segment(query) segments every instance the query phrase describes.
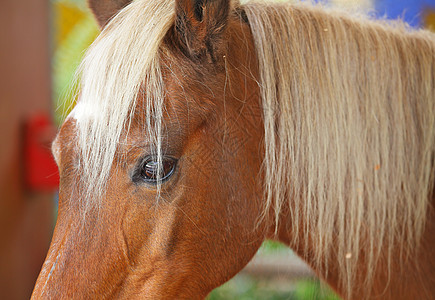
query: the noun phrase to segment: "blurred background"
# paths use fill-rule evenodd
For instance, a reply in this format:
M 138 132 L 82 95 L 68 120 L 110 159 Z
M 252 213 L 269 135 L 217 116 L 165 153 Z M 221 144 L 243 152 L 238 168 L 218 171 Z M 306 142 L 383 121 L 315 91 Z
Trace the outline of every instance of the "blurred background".
M 0 149 L 0 299 L 28 299 L 48 249 L 56 217 L 58 174 L 50 152 L 50 145 L 58 127 L 74 104 L 74 100 L 69 93 L 74 72 L 85 50 L 97 35 L 99 31 L 87 8 L 84 0 L 21 0 L 17 1 L 2 1 L 0 13 L 0 107 L 1 140 Z M 295 257 L 290 250 L 278 243 L 267 241 L 252 262 L 236 277 L 211 293 L 209 299 L 338 299 L 335 295 L 321 284 L 306 265 Z M 323 2 L 371 12 L 378 16 L 392 19 L 401 18 L 413 26 L 435 29 L 435 0 L 332 0 Z

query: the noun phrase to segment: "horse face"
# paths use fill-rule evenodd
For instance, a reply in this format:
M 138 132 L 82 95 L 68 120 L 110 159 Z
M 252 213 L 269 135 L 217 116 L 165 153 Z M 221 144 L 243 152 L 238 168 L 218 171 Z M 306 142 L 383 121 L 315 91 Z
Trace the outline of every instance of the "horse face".
M 77 146 L 77 124 L 82 120 L 73 112 L 62 127 L 53 147 L 61 175 L 59 214 L 51 247 L 34 292 L 34 297 L 61 298 L 113 297 L 184 298 L 203 298 L 214 288 L 234 276 L 253 256 L 264 238 L 264 228 L 258 221 L 262 191 L 261 165 L 262 151 L 262 124 L 258 98 L 258 86 L 254 77 L 255 69 L 252 43 L 248 39 L 250 30 L 238 20 L 230 19 L 219 41 L 223 46 L 203 51 L 194 45 L 187 49 L 183 38 L 174 26 L 168 33 L 163 44 L 167 54 L 162 59 L 162 70 L 165 92 L 161 148 L 162 154 L 161 182 L 155 181 L 156 151 L 148 141 L 145 105 L 147 91 L 138 95 L 136 109 L 129 130 L 123 131 L 113 162 L 102 200 L 97 209 L 91 209 L 83 216 L 86 186 L 93 183 L 80 181 L 83 169 L 80 163 L 80 152 Z

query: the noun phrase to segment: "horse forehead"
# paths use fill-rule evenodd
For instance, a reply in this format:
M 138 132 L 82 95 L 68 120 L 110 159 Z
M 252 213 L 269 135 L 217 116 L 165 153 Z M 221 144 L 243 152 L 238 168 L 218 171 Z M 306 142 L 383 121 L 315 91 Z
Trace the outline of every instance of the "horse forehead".
M 84 121 L 93 120 L 97 120 L 98 118 L 102 118 L 101 112 L 101 108 L 100 108 L 95 104 L 91 102 L 85 102 L 81 101 L 76 104 L 76 105 L 72 111 L 70 112 L 65 121 L 72 120 L 76 121 L 76 123 L 79 123 Z
M 77 125 L 76 120 L 71 113 L 70 113 L 65 120 L 60 129 L 58 133 L 53 141 L 51 149 L 56 162 L 60 165 L 60 159 L 62 155 L 60 154 L 64 151 L 61 149 L 69 149 L 75 151 L 76 149 Z

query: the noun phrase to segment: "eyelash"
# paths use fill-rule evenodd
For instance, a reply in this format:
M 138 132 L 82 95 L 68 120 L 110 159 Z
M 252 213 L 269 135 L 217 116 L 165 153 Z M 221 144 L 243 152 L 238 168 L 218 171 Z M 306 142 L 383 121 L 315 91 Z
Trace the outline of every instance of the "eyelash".
M 134 172 L 132 177 L 132 181 L 136 183 L 145 183 L 155 185 L 163 183 L 168 180 L 174 173 L 177 165 L 177 161 L 174 157 L 164 156 L 163 155 L 161 165 L 162 169 L 161 171 L 160 178 L 158 178 L 157 170 L 158 166 L 157 157 L 153 156 L 146 156 L 138 165 Z

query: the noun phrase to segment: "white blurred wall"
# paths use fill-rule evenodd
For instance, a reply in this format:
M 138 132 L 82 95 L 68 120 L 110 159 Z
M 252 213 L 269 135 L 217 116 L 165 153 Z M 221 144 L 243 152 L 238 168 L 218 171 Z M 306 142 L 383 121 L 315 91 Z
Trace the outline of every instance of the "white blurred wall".
M 335 5 L 348 8 L 359 10 L 369 10 L 373 8 L 373 0 L 331 0 L 329 1 Z

